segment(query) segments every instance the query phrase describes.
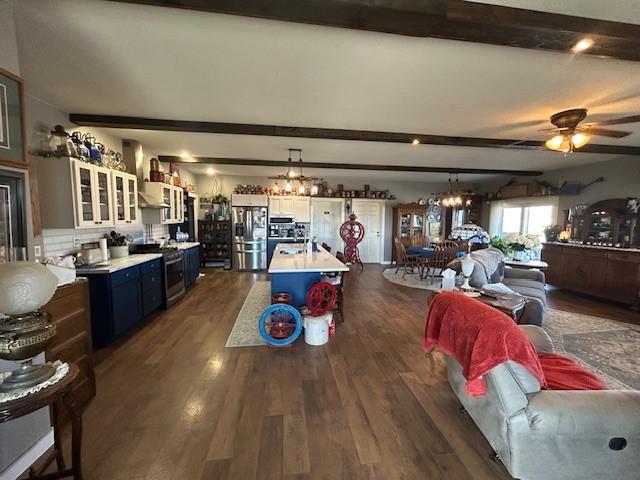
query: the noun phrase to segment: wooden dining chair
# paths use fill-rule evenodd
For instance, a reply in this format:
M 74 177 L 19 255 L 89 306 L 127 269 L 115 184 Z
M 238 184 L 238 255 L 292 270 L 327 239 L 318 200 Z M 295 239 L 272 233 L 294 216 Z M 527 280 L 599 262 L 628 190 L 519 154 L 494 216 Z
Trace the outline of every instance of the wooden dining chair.
M 413 273 L 417 267 L 421 280 L 422 278 L 426 267 L 427 269 L 428 260 L 420 254 L 408 254 L 404 245 L 400 239 L 396 238 L 395 237 L 394 242 L 396 250 L 396 265 L 397 263 L 396 275 L 401 267 L 403 271 L 402 279 L 408 273 Z
M 455 259 L 459 248 L 457 242 L 446 240 L 440 243 L 432 243 L 431 246 L 433 250 L 433 254 L 429 259 L 429 267 L 431 275 L 431 281 L 433 282 L 436 276 L 441 276 L 443 271 L 451 261 Z M 428 275 L 428 272 L 425 276 L 425 279 Z
M 344 289 L 345 279 L 347 272 L 339 272 L 340 278 L 340 282 L 335 286 L 337 290 L 337 296 L 336 301 L 334 307 L 338 311 L 340 318 L 340 323 L 344 323 Z M 344 264 L 347 265 L 346 258 L 342 252 L 336 250 L 336 258 Z

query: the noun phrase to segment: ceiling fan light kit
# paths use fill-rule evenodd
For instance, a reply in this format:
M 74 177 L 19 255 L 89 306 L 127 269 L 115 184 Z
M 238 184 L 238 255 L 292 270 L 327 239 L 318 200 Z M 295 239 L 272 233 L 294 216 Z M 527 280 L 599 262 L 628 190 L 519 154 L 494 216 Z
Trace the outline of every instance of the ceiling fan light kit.
M 582 147 L 590 141 L 593 135 L 602 136 L 612 138 L 622 138 L 628 136 L 630 132 L 600 128 L 599 125 L 614 125 L 638 122 L 640 121 L 640 116 L 637 115 L 612 119 L 599 122 L 593 122 L 581 125 L 579 124 L 587 117 L 587 109 L 583 108 L 577 108 L 559 112 L 554 114 L 550 117 L 550 122 L 556 127 L 550 130 L 554 133 L 553 137 L 546 141 L 545 145 L 549 150 L 562 152 L 566 154 Z

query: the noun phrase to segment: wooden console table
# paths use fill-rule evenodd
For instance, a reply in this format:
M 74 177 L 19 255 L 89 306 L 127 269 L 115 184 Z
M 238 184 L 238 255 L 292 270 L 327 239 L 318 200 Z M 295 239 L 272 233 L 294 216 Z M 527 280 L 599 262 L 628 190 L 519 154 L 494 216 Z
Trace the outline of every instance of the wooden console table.
M 36 393 L 14 400 L 0 404 L 0 423 L 21 417 L 47 406 L 51 407 L 54 430 L 54 448 L 42 466 L 37 470 L 31 467 L 28 474 L 30 480 L 50 480 L 72 476 L 74 480 L 83 480 L 81 469 L 81 451 L 82 421 L 81 412 L 77 407 L 72 391 L 72 384 L 80 372 L 76 365 L 70 363 L 67 375 L 58 382 Z M 61 402 L 66 408 L 71 422 L 72 432 L 72 468 L 66 468 L 63 456 L 60 434 L 60 429 L 57 425 L 58 409 Z M 43 473 L 55 459 L 58 471 L 51 473 Z
M 557 287 L 619 302 L 629 305 L 637 309 L 640 305 L 640 248 L 634 248 L 629 249 L 573 244 L 551 243 L 544 243 L 542 251 L 542 259 L 550 264 L 546 272 L 546 279 L 547 283 Z

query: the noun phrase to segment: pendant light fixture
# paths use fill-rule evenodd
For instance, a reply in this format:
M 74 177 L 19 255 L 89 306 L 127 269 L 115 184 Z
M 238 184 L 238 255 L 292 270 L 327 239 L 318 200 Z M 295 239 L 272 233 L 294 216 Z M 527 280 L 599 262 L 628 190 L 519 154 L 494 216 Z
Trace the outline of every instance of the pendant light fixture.
M 306 195 L 308 191 L 312 195 L 318 194 L 318 187 L 314 184 L 323 180 L 322 178 L 306 176 L 303 173 L 303 168 L 302 149 L 288 149 L 289 154 L 288 159 L 288 164 L 286 173 L 279 175 L 268 177 L 275 180 L 274 184 L 272 188 L 274 194 L 278 195 L 281 191 L 277 180 L 285 180 L 284 190 L 286 194 L 290 194 L 294 192 L 294 182 L 298 183 L 297 189 L 295 190 L 298 195 Z M 292 152 L 298 155 L 297 170 L 292 158 Z M 309 183 L 311 187 L 306 186 Z
M 459 207 L 463 205 L 467 207 L 471 206 L 472 202 L 470 196 L 471 192 L 459 190 L 459 178 L 457 173 L 456 175 L 455 188 L 452 182 L 452 175 L 450 172 L 448 181 L 449 187 L 448 192 L 439 195 L 438 198 L 441 205 L 445 207 Z

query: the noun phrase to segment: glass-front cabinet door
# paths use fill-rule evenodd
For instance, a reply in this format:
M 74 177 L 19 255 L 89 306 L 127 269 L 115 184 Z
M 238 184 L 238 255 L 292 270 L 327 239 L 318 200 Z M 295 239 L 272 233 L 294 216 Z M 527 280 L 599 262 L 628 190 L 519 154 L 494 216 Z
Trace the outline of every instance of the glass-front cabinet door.
M 180 223 L 184 222 L 184 191 L 180 188 L 178 191 L 178 199 L 179 201 L 177 209 L 178 209 L 178 219 Z
M 96 203 L 97 223 L 101 225 L 109 225 L 113 223 L 112 210 L 111 179 L 110 171 L 108 169 L 94 166 L 95 197 L 94 200 Z
M 92 165 L 78 161 L 72 161 L 75 189 L 76 220 L 77 226 L 95 226 L 98 221 L 95 207 L 97 200 L 95 197 L 97 190 L 95 186 L 94 174 Z
M 130 224 L 138 222 L 137 197 L 137 180 L 135 176 L 128 173 L 112 171 L 112 187 L 113 191 L 112 200 L 114 208 L 113 215 L 115 224 Z
M 162 199 L 163 203 L 168 206 L 163 208 L 162 219 L 162 223 L 172 223 L 172 214 L 173 208 L 172 206 L 173 202 L 173 198 L 172 189 L 168 186 L 163 186 L 162 193 L 163 191 Z
M 126 181 L 126 191 L 128 200 L 127 203 L 128 212 L 127 215 L 127 219 L 128 223 L 138 223 L 138 200 L 137 185 L 137 181 L 136 177 L 132 175 L 128 175 Z
M 412 214 L 406 213 L 401 215 L 400 230 L 400 238 L 411 238 L 411 222 Z
M 123 224 L 127 223 L 127 216 L 128 210 L 127 205 L 128 197 L 126 191 L 127 183 L 125 177 L 120 173 L 113 172 L 112 184 L 113 186 L 114 220 L 115 224 Z

